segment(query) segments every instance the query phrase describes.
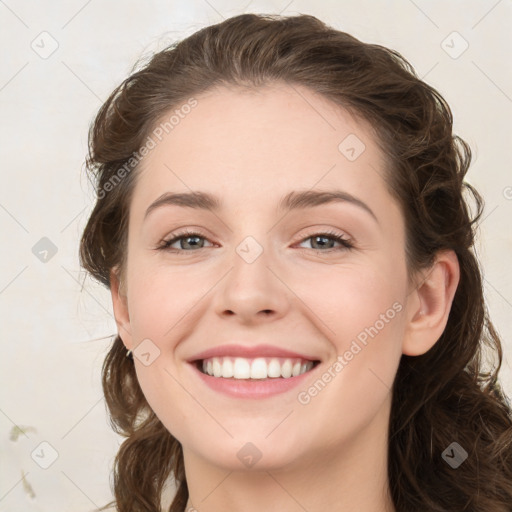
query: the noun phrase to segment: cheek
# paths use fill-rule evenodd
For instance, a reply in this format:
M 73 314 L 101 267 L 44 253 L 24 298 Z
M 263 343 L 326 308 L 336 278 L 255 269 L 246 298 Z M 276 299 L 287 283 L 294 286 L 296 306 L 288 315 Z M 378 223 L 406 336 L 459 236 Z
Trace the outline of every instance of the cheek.
M 130 284 L 129 303 L 130 323 L 133 335 L 153 339 L 158 345 L 163 338 L 171 339 L 170 333 L 176 324 L 187 315 L 211 287 L 214 280 L 211 276 L 198 275 L 185 268 L 155 265 L 151 266 L 142 264 L 129 276 Z
M 394 273 L 384 272 L 365 267 L 364 272 L 352 268 L 342 272 L 329 271 L 323 286 L 318 286 L 322 276 L 317 275 L 315 280 L 303 284 L 302 292 L 309 307 L 318 314 L 323 324 L 329 328 L 323 330 L 336 352 L 317 379 L 301 389 L 297 399 L 303 411 L 314 416 L 326 415 L 329 419 L 326 423 L 337 426 L 342 425 L 346 432 L 354 432 L 371 422 L 386 401 L 390 400 L 392 386 L 401 357 L 401 344 L 404 334 L 404 298 L 402 281 L 406 277 L 398 268 Z M 332 442 L 336 441 L 339 432 L 338 427 L 329 428 L 322 434 L 324 441 L 332 435 Z
M 311 309 L 325 326 L 330 339 L 335 340 L 341 350 L 348 340 L 355 338 L 367 328 L 375 327 L 379 331 L 389 331 L 392 323 L 396 327 L 402 323 L 402 315 L 398 314 L 404 308 L 405 272 L 398 264 L 396 268 L 386 268 L 373 265 L 358 264 L 335 267 L 316 268 L 314 272 L 302 272 L 299 279 L 295 277 L 293 287 L 305 305 Z
M 392 384 L 402 354 L 402 342 L 405 330 L 405 292 L 406 274 L 405 267 L 398 264 L 393 269 L 384 266 L 372 265 L 346 267 L 335 270 L 331 267 L 323 272 L 317 272 L 314 277 L 303 274 L 298 294 L 318 318 L 316 322 L 317 326 L 323 325 L 322 331 L 335 350 L 329 369 L 333 377 L 333 393 L 336 388 L 342 396 L 346 390 L 350 388 L 354 407 L 358 407 L 358 400 L 362 399 L 371 401 L 367 395 L 372 395 L 375 386 L 383 385 L 382 394 L 373 396 L 377 401 L 382 400 Z

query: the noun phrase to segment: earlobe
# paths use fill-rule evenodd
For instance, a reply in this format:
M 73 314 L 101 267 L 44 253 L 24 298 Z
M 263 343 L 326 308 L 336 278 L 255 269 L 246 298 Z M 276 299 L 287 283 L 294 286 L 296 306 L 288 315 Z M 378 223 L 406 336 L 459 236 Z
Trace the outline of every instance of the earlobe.
M 458 259 L 453 250 L 439 252 L 433 265 L 424 273 L 417 286 L 409 296 L 407 302 L 408 316 L 402 351 L 404 355 L 416 356 L 426 353 L 440 338 L 446 326 L 454 297 L 459 281 L 460 273 Z
M 130 325 L 129 313 L 126 294 L 124 288 L 120 282 L 118 268 L 113 268 L 110 273 L 110 287 L 113 304 L 114 315 L 120 336 L 127 349 L 132 349 L 132 339 Z

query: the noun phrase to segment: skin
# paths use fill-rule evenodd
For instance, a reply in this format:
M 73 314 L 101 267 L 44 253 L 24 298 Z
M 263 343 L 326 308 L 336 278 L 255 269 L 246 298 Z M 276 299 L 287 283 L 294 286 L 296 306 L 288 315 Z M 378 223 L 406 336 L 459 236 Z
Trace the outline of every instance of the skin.
M 119 289 L 118 268 L 112 271 L 112 297 L 118 329 L 127 349 L 134 349 L 146 338 L 161 352 L 147 367 L 134 357 L 137 376 L 148 403 L 166 427 L 182 444 L 190 498 L 186 509 L 204 511 L 315 511 L 332 510 L 378 512 L 395 510 L 388 493 L 387 446 L 392 385 L 402 354 L 419 355 L 430 349 L 444 330 L 459 277 L 457 258 L 453 252 L 440 252 L 433 267 L 409 276 L 405 256 L 404 216 L 385 183 L 385 158 L 377 145 L 370 125 L 303 87 L 275 84 L 254 90 L 219 87 L 197 97 L 198 105 L 144 158 L 130 206 L 127 262 Z M 186 360 L 200 352 L 223 343 L 269 344 L 311 355 L 322 361 L 300 388 L 262 400 L 231 398 L 212 390 L 200 380 Z M 328 371 L 364 329 L 375 324 L 395 304 L 402 308 L 335 376 L 308 404 L 299 403 L 298 396 Z M 291 190 L 342 190 L 362 200 L 374 213 L 377 221 L 364 209 L 349 202 L 326 204 L 286 213 L 276 211 L 279 200 Z M 164 192 L 189 192 L 193 189 L 216 194 L 223 204 L 217 213 L 171 205 L 155 208 L 144 221 L 146 208 Z M 203 249 L 190 248 L 188 237 L 172 245 L 180 254 L 154 249 L 183 228 L 201 231 Z M 247 263 L 235 250 L 248 235 L 254 238 L 264 251 L 253 263 Z M 351 133 L 365 144 L 365 150 L 352 162 L 337 147 Z M 248 441 L 257 447 L 262 457 L 253 467 L 246 467 L 236 455 Z M 353 241 L 354 249 L 347 249 L 329 238 L 327 249 L 314 241 L 326 229 Z

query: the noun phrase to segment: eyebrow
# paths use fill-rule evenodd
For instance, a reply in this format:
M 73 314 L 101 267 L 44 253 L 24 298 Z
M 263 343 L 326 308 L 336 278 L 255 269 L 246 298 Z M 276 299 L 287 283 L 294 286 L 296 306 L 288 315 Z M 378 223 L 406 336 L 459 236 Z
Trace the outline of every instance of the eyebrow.
M 378 223 L 377 217 L 368 205 L 361 200 L 345 191 L 339 190 L 322 191 L 314 190 L 307 190 L 305 191 L 293 191 L 285 195 L 278 203 L 278 211 L 288 211 L 313 207 L 333 203 L 348 203 L 359 207 L 368 213 Z M 148 217 L 151 212 L 163 206 L 175 205 L 182 207 L 215 211 L 219 211 L 222 205 L 218 197 L 206 192 L 198 191 L 183 193 L 174 193 L 168 192 L 163 194 L 154 201 L 147 209 L 145 213 L 144 220 Z

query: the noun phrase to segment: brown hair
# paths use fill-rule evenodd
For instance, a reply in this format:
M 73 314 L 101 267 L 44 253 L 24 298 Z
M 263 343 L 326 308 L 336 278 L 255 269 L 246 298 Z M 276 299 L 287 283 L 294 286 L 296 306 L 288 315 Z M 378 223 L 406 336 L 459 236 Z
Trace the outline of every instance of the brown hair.
M 388 475 L 395 510 L 511 512 L 512 498 L 512 410 L 496 379 L 502 362 L 502 344 L 489 319 L 484 300 L 481 273 L 473 248 L 476 223 L 482 215 L 483 202 L 477 191 L 463 181 L 471 160 L 470 147 L 452 132 L 452 113 L 439 92 L 418 78 L 410 64 L 399 53 L 376 44 L 367 44 L 308 15 L 290 16 L 243 14 L 203 29 L 155 54 L 148 62 L 115 89 L 100 110 L 91 129 L 87 166 L 95 177 L 98 198 L 82 237 L 80 249 L 81 264 L 97 279 L 110 288 L 110 271 L 117 266 L 123 269 L 126 246 L 128 210 L 138 166 L 113 185 L 113 179 L 140 148 L 163 114 L 217 85 L 256 87 L 275 82 L 303 85 L 368 121 L 375 127 L 378 142 L 389 161 L 388 180 L 391 192 L 401 206 L 406 224 L 406 249 L 409 272 L 428 268 L 438 250 L 454 249 L 460 263 L 460 280 L 444 333 L 428 352 L 418 357 L 402 356 L 394 384 L 389 430 Z M 136 378 L 133 362 L 125 357 L 126 349 L 118 335 L 104 363 L 102 383 L 114 430 L 126 437 L 116 457 L 114 468 L 114 494 L 119 512 L 159 511 L 162 488 L 169 475 L 174 477 L 178 490 L 169 512 L 183 512 L 188 496 L 181 445 L 164 427 L 147 403 Z M 468 452 L 468 458 L 455 470 L 443 460 L 442 453 L 455 441 Z M 483 367 L 486 348 L 498 358 L 498 364 L 486 373 Z M 476 211 L 472 217 L 464 192 L 472 196 Z

